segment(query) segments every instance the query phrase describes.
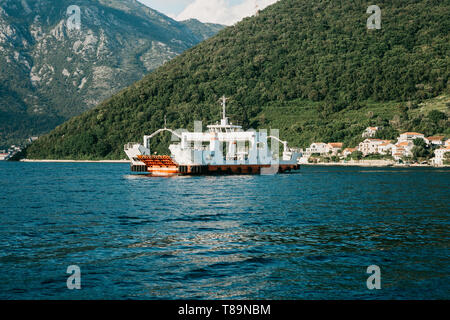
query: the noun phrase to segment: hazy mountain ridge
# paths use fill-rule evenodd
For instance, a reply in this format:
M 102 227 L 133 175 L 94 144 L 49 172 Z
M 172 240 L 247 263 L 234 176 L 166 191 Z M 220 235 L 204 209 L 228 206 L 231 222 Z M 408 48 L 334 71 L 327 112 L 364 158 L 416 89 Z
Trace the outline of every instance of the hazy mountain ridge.
M 213 36 L 217 33 L 224 28 L 224 26 L 219 24 L 209 23 L 203 23 L 196 19 L 191 19 L 179 22 L 185 25 L 198 36 L 205 40 Z
M 119 90 L 142 78 L 146 74 L 204 39 L 204 30 L 209 30 L 208 26 L 202 26 L 202 33 L 197 33 L 186 25 L 173 20 L 133 0 L 65 0 L 57 1 L 43 0 L 29 1 L 5 0 L 0 3 L 0 107 L 0 143 L 33 135 L 38 135 L 54 127 L 62 121 L 91 108 Z M 81 28 L 69 30 L 67 8 L 72 5 L 79 5 Z M 213 32 L 218 30 L 216 25 Z

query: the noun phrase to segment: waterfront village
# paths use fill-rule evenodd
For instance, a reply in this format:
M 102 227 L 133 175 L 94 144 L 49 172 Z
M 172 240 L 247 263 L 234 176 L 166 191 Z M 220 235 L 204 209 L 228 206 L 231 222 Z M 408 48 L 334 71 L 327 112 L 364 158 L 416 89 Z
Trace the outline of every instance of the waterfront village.
M 362 137 L 366 139 L 356 147 L 343 149 L 343 143 L 338 142 L 330 143 L 312 143 L 309 148 L 303 151 L 303 155 L 300 160 L 300 164 L 340 164 L 385 165 L 396 165 L 400 164 L 405 165 L 422 165 L 443 166 L 450 165 L 450 139 L 445 139 L 445 136 L 439 136 L 425 137 L 425 134 L 414 132 L 407 132 L 400 134 L 396 141 L 389 140 L 375 139 L 379 127 L 369 127 L 362 133 Z
M 396 141 L 389 140 L 375 139 L 379 127 L 368 127 L 362 134 L 364 141 L 354 148 L 343 148 L 343 143 L 339 142 L 326 143 L 318 142 L 312 143 L 309 148 L 302 150 L 302 156 L 299 161 L 300 164 L 328 164 L 357 165 L 377 166 L 396 165 L 413 165 L 450 166 L 450 139 L 445 139 L 445 136 L 437 136 L 425 137 L 425 134 L 414 132 L 406 132 L 401 134 Z M 22 151 L 23 146 L 13 145 L 6 150 L 0 150 L 0 161 L 12 159 L 16 154 Z M 38 139 L 38 137 L 31 137 L 26 140 L 26 145 Z M 428 153 L 427 157 L 420 153 L 424 150 Z
M 0 150 L 0 161 L 4 161 L 12 159 L 14 156 L 23 150 L 24 146 L 18 145 L 11 145 L 8 149 Z M 31 137 L 26 140 L 26 145 L 38 139 L 38 137 Z

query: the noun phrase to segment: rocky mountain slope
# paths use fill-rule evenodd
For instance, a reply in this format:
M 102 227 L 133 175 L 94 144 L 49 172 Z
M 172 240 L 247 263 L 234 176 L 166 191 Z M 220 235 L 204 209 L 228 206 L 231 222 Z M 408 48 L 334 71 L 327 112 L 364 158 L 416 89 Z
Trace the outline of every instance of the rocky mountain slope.
M 67 119 L 91 108 L 121 89 L 140 79 L 146 74 L 223 28 L 219 25 L 203 24 L 197 21 L 178 22 L 133 0 L 0 0 L 0 146 L 8 143 L 20 141 L 24 138 L 46 132 Z
M 163 126 L 165 115 L 170 128 L 192 128 L 193 120 L 202 120 L 205 124 L 220 119 L 220 108 L 216 100 L 224 94 L 229 98 L 229 115 L 233 122 L 240 122 L 247 128 L 277 128 L 284 139 L 294 146 L 305 147 L 312 142 L 344 142 L 345 146 L 356 146 L 366 126 L 381 126 L 388 129 L 386 139 L 395 137 L 402 130 L 419 130 L 427 135 L 441 134 L 450 135 L 450 124 L 448 117 L 450 102 L 450 23 L 448 17 L 450 6 L 448 1 L 426 0 L 418 1 L 412 0 L 378 1 L 381 11 L 381 29 L 368 29 L 367 3 L 363 1 L 282 0 L 262 11 L 259 15 L 246 19 L 183 53 L 130 87 L 102 103 L 96 108 L 68 121 L 34 143 L 27 151 L 29 158 L 64 158 L 68 159 L 103 158 L 124 158 L 123 143 L 142 140 L 142 136 Z M 152 139 L 152 149 L 162 152 L 170 140 L 170 136 L 163 136 Z M 435 109 L 441 110 L 438 117 L 428 115 Z

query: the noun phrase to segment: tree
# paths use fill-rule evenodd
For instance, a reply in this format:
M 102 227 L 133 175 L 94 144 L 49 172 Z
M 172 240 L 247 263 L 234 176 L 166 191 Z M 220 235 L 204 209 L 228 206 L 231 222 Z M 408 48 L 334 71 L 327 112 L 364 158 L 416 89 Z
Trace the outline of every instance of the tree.
M 438 123 L 440 119 L 441 120 L 447 119 L 447 115 L 444 113 L 437 110 L 433 110 L 428 114 L 428 118 L 435 123 Z
M 334 155 L 332 156 L 331 157 L 331 161 L 334 162 L 339 162 L 340 160 L 340 158 L 338 156 Z
M 403 163 L 409 163 L 413 160 L 412 157 L 408 156 L 403 156 L 401 159 Z
M 414 142 L 414 146 L 416 146 L 426 148 L 427 146 L 427 145 L 424 139 L 420 138 L 415 138 L 413 142 Z
M 419 160 L 428 159 L 430 158 L 432 154 L 432 150 L 431 149 L 422 138 L 418 138 L 414 140 L 414 148 L 413 146 L 412 152 L 414 160 Z
M 444 155 L 444 159 L 443 164 L 448 165 L 450 165 L 450 152 L 446 152 Z
M 358 151 L 354 151 L 350 156 L 352 159 L 361 160 L 363 158 L 363 154 L 362 152 L 357 150 Z
M 389 140 L 395 140 L 398 136 L 398 131 L 393 128 L 389 126 L 388 127 L 384 127 L 378 130 L 377 131 L 375 137 L 376 139 Z

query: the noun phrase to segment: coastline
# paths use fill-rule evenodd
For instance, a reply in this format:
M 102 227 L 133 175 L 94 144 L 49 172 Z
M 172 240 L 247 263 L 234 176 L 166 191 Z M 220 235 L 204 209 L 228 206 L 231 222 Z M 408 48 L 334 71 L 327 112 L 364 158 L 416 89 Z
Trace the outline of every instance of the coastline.
M 391 161 L 379 160 L 364 160 L 360 161 L 339 162 L 319 163 L 301 163 L 301 165 L 308 166 L 345 166 L 368 167 L 395 167 L 399 168 L 416 167 L 439 168 L 449 168 L 450 165 L 446 165 L 438 166 L 426 164 L 399 164 Z
M 399 167 L 401 168 L 414 167 L 445 168 L 450 168 L 450 165 L 434 166 L 426 164 L 398 164 L 391 161 L 377 160 L 364 160 L 360 161 L 339 162 L 319 163 L 300 163 L 301 166 L 345 166 L 368 167 Z M 33 163 L 110 163 L 121 164 L 130 163 L 130 161 L 125 159 L 121 160 L 57 160 L 47 159 L 43 160 L 27 159 L 23 159 L 18 162 Z

